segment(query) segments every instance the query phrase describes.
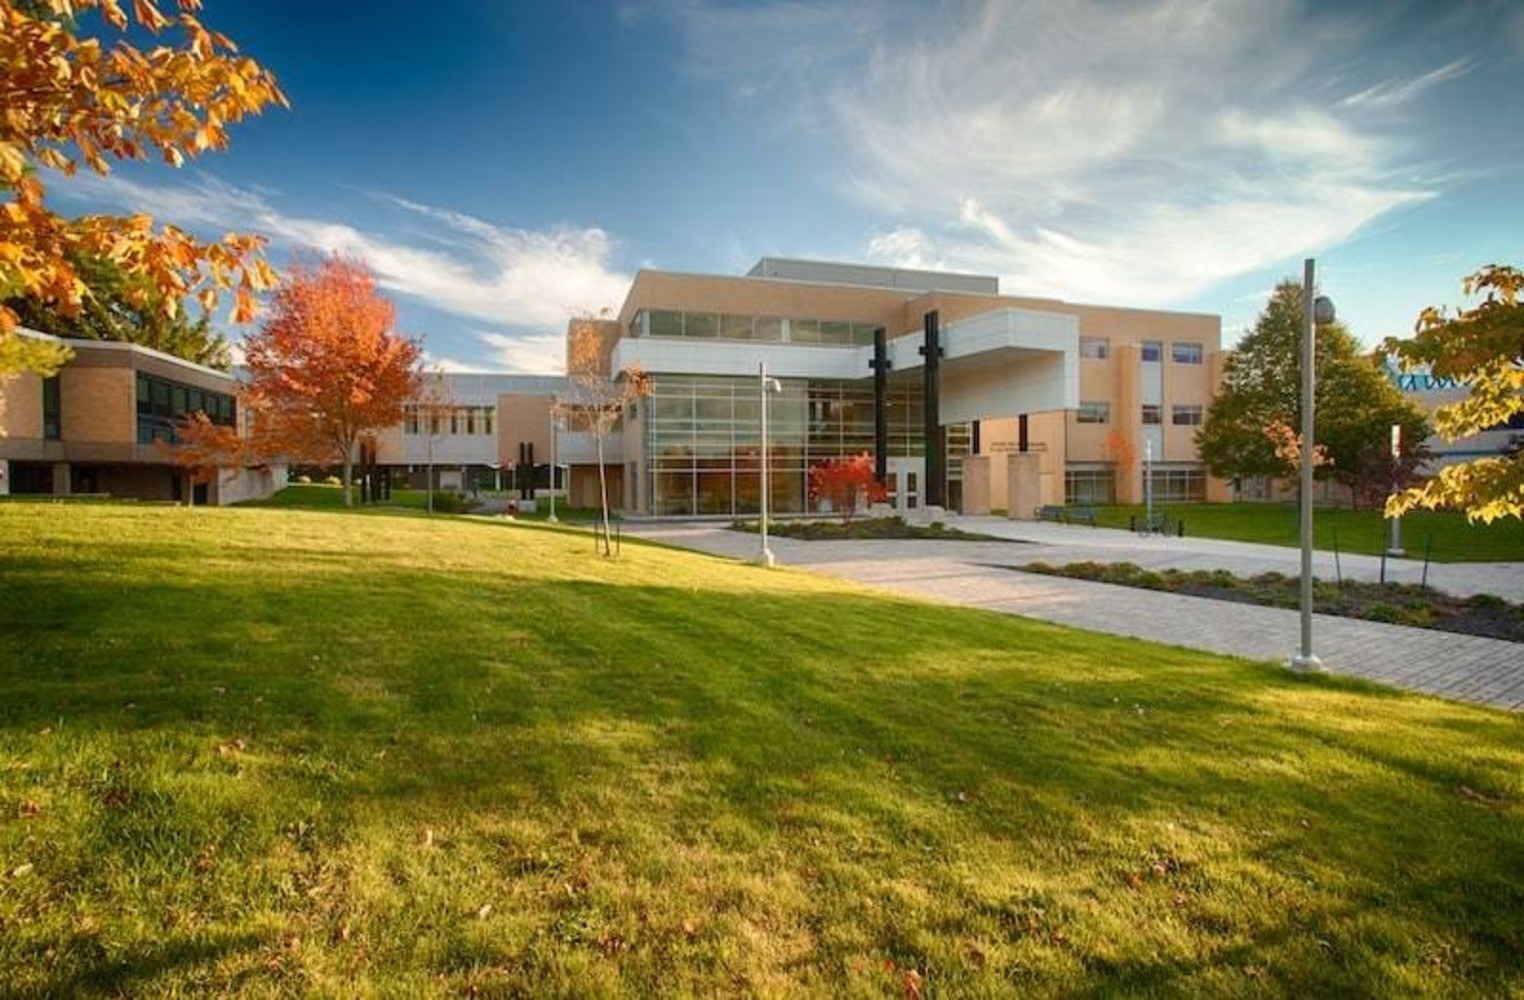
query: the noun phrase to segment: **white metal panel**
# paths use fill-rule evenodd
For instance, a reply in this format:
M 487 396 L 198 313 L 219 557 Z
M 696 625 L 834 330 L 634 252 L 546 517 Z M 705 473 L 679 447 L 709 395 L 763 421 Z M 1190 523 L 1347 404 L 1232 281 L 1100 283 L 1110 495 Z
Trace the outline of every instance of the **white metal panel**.
M 766 361 L 770 375 L 783 378 L 857 379 L 871 376 L 872 347 L 807 346 L 753 342 L 709 341 L 678 338 L 628 338 L 618 341 L 613 353 L 613 365 L 617 370 L 635 362 L 651 373 L 733 376 L 756 375 L 759 362 Z

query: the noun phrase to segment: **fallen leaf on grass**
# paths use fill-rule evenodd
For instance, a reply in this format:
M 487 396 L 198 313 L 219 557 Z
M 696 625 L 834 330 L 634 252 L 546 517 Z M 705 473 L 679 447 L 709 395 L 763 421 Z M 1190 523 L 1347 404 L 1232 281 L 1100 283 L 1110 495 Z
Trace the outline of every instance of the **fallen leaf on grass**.
M 908 969 L 903 972 L 902 980 L 905 996 L 911 1000 L 921 1000 L 923 993 L 924 977 L 917 971 L 913 969 Z
M 490 915 L 493 909 L 492 904 L 488 903 L 482 905 L 476 912 L 477 919 L 484 919 Z
M 244 741 L 240 739 L 236 739 L 229 742 L 219 744 L 217 748 L 219 755 L 226 756 L 241 752 L 245 749 L 246 745 Z
M 32 818 L 41 815 L 41 807 L 35 800 L 26 800 L 19 805 L 18 812 L 21 818 Z
M 11 877 L 15 878 L 19 878 L 31 873 L 34 869 L 34 865 L 30 863 L 23 863 L 13 868 L 10 872 Z

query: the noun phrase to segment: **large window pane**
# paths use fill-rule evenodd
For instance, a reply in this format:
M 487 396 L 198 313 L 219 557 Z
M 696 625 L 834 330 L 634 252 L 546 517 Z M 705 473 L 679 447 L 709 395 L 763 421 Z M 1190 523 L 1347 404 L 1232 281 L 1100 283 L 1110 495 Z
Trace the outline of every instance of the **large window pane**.
M 727 315 L 721 316 L 720 336 L 725 339 L 738 340 L 751 340 L 753 336 L 753 320 L 751 316 Z
M 681 313 L 673 311 L 661 310 L 650 310 L 648 316 L 650 337 L 679 337 L 683 335 L 683 318 Z
M 711 339 L 719 336 L 719 318 L 717 314 L 707 313 L 687 312 L 684 318 L 684 334 L 690 338 L 700 338 Z

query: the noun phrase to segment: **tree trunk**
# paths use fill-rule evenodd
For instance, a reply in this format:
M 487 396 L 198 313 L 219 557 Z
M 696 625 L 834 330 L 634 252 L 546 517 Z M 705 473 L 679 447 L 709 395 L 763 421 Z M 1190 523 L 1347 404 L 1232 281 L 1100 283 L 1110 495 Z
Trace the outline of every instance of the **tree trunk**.
M 611 529 L 607 486 L 604 453 L 604 436 L 595 434 L 597 446 L 597 456 L 599 473 L 603 543 L 605 558 L 611 556 Z
M 342 466 L 342 479 L 343 503 L 344 507 L 349 508 L 353 506 L 352 497 L 352 478 L 354 461 L 351 449 L 345 448 Z

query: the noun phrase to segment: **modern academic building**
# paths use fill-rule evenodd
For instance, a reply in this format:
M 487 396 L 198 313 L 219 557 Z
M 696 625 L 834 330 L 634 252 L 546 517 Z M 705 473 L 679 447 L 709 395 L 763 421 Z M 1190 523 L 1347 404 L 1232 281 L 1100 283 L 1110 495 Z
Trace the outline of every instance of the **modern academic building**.
M 808 471 L 826 459 L 873 454 L 898 510 L 935 507 L 972 514 L 1000 510 L 1025 518 L 1042 504 L 1142 502 L 1146 474 L 1158 501 L 1228 500 L 1228 485 L 1207 475 L 1192 441 L 1220 376 L 1221 324 L 1217 316 L 1089 305 L 1001 294 L 996 277 L 766 257 L 742 277 L 640 271 L 617 317 L 593 322 L 613 373 L 636 363 L 652 376 L 652 394 L 631 404 L 609 444 L 611 499 L 629 513 L 650 516 L 732 516 L 758 512 L 761 487 L 761 365 L 779 389 L 768 396 L 770 508 L 779 514 L 817 511 L 808 496 Z M 416 476 L 431 464 L 441 485 L 480 486 L 530 466 L 545 487 L 553 450 L 574 505 L 594 502 L 597 475 L 589 436 L 553 427 L 551 403 L 571 393 L 567 379 L 457 373 L 447 377 L 453 404 L 442 420 L 417 409 L 379 441 L 378 462 Z
M 215 423 L 235 427 L 240 417 L 237 401 L 238 383 L 230 374 L 140 346 L 124 343 L 69 339 L 73 356 L 53 378 L 23 373 L 0 379 L 0 494 L 45 495 L 95 494 L 138 499 L 223 504 L 268 496 L 285 483 L 284 466 L 222 468 L 211 482 L 192 486 L 166 446 L 174 444 L 176 425 L 190 414 L 201 410 Z M 19 335 L 57 341 L 48 335 L 22 330 Z

